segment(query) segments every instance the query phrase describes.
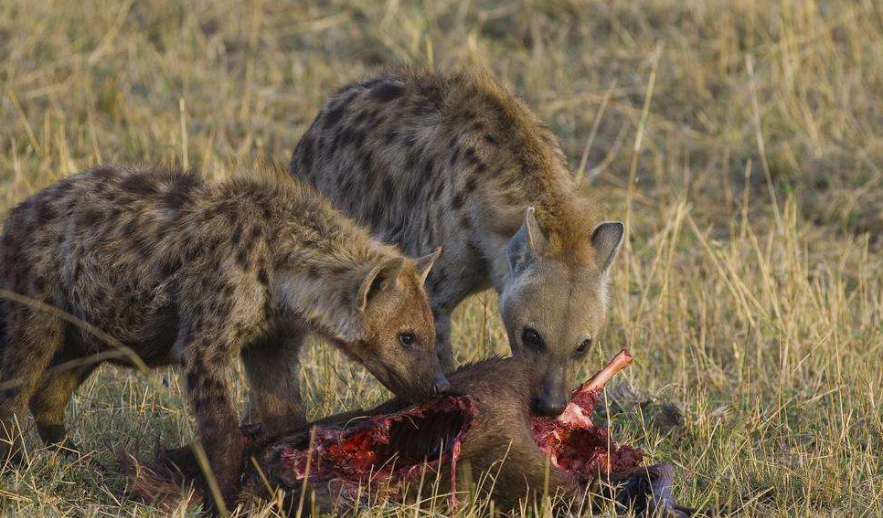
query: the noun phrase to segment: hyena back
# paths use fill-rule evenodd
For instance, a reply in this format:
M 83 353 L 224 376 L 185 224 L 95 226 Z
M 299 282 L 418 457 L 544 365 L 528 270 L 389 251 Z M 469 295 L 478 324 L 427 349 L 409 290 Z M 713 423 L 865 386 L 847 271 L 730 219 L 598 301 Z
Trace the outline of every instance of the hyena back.
M 592 204 L 577 196 L 566 161 L 554 135 L 523 102 L 483 74 L 445 74 L 408 70 L 387 72 L 344 88 L 330 98 L 296 147 L 289 166 L 290 174 L 311 183 L 347 214 L 370 227 L 376 236 L 416 256 L 443 245 L 445 251 L 426 283 L 436 321 L 438 351 L 446 370 L 454 367 L 450 333 L 450 313 L 465 297 L 492 286 L 499 294 L 501 311 L 513 353 L 533 357 L 539 375 L 534 390 L 536 409 L 545 414 L 559 414 L 568 400 L 572 365 L 584 357 L 606 318 L 606 273 L 620 245 L 624 226 L 618 222 L 597 222 Z
M 243 443 L 232 403 L 228 367 L 237 354 L 241 356 L 262 421 L 276 429 L 305 422 L 296 374 L 298 353 L 308 330 L 318 332 L 362 364 L 393 392 L 418 400 L 431 398 L 447 384 L 435 353 L 433 319 L 423 285 L 435 255 L 412 261 L 393 247 L 375 241 L 310 188 L 288 181 L 276 183 L 236 180 L 210 185 L 194 173 L 105 167 L 65 179 L 26 200 L 10 212 L 0 244 L 0 288 L 61 309 L 109 333 L 134 351 L 149 366 L 180 365 L 189 401 L 216 477 L 226 495 L 235 490 Z M 71 395 L 99 363 L 91 363 L 70 370 L 51 369 L 58 364 L 107 352 L 110 346 L 50 313 L 8 300 L 0 302 L 6 336 L 0 368 L 0 431 L 9 429 L 30 408 L 42 438 L 49 443 L 64 441 L 64 410 Z M 0 435 L 0 455 L 16 453 L 15 437 Z

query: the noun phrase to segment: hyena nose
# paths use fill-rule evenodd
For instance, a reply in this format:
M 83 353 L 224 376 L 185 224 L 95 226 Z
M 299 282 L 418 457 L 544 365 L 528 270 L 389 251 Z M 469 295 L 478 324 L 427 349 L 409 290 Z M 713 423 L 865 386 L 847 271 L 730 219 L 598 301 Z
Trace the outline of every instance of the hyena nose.
M 544 416 L 555 417 L 559 416 L 565 409 L 567 404 L 565 400 L 558 398 L 552 398 L 545 396 L 539 396 L 534 403 L 534 408 L 537 413 Z
M 435 395 L 442 395 L 449 391 L 451 386 L 449 382 L 444 375 L 437 376 L 433 386 L 433 388 Z

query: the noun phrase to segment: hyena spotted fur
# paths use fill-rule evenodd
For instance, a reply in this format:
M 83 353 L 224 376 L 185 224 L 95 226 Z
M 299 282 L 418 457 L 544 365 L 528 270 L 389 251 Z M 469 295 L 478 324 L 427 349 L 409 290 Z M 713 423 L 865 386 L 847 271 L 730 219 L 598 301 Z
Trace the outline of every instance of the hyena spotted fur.
M 450 314 L 465 297 L 491 287 L 500 294 L 500 309 L 513 353 L 532 357 L 539 376 L 533 391 L 537 411 L 551 415 L 559 414 L 568 400 L 572 366 L 586 354 L 606 318 L 606 275 L 621 243 L 624 229 L 620 222 L 598 222 L 591 203 L 575 194 L 575 185 L 556 137 L 523 102 L 484 74 L 439 74 L 423 71 L 389 71 L 341 89 L 328 100 L 295 149 L 288 169 L 292 175 L 311 183 L 345 213 L 373 229 L 374 235 L 416 257 L 440 245 L 446 250 L 428 278 L 427 288 L 436 322 L 438 352 L 447 371 L 455 367 L 450 334 Z
M 131 348 L 150 367 L 177 363 L 184 374 L 187 395 L 213 470 L 225 495 L 234 494 L 244 444 L 232 403 L 228 368 L 237 354 L 242 358 L 257 409 L 265 425 L 279 429 L 303 424 L 305 418 L 297 381 L 298 354 L 309 330 L 325 337 L 374 374 L 389 390 L 415 400 L 429 399 L 449 386 L 436 356 L 433 319 L 423 283 L 437 254 L 412 261 L 392 246 L 381 243 L 338 212 L 313 189 L 287 179 L 279 183 L 235 179 L 213 185 L 192 172 L 104 167 L 64 179 L 23 202 L 9 213 L 0 242 L 0 288 L 61 309 L 100 328 Z M 14 455 L 20 446 L 10 431 L 30 408 L 43 441 L 57 443 L 65 440 L 64 411 L 72 393 L 99 364 L 58 371 L 54 366 L 111 350 L 109 345 L 52 314 L 6 299 L 0 312 L 6 332 L 0 365 L 0 431 L 0 456 Z

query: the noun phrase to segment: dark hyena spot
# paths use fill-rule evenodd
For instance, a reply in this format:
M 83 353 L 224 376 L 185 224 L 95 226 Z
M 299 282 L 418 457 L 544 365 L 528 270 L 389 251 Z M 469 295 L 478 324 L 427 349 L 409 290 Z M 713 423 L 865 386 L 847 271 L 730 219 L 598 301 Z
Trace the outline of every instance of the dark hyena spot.
M 470 164 L 474 164 L 477 159 L 476 156 L 476 152 L 474 148 L 472 147 L 468 147 L 464 153 L 464 157 Z
M 147 174 L 139 173 L 127 175 L 120 184 L 123 189 L 134 194 L 145 196 L 155 194 L 157 191 L 157 187 L 152 178 L 149 178 Z
M 314 147 L 314 141 L 310 136 L 305 136 L 300 143 L 299 148 L 300 159 L 305 171 L 309 171 L 312 167 L 313 163 Z
M 195 174 L 189 173 L 181 175 L 176 175 L 170 188 L 163 198 L 163 203 L 171 210 L 179 211 L 186 203 L 190 201 L 190 193 L 197 185 L 199 181 Z
M 372 211 L 371 217 L 371 221 L 373 226 L 377 226 L 383 219 L 385 212 L 381 204 L 375 204 Z
M 437 200 L 441 195 L 443 191 L 444 186 L 444 182 L 437 182 L 433 190 L 431 197 L 433 200 Z
M 363 110 L 358 112 L 352 120 L 353 125 L 357 127 L 361 125 L 367 119 L 368 115 L 368 110 Z
M 170 277 L 176 273 L 180 268 L 181 264 L 179 260 L 174 259 L 163 262 L 160 268 L 160 275 L 164 278 Z
M 473 193 L 476 190 L 478 181 L 474 175 L 470 175 L 467 180 L 464 186 L 464 191 L 466 195 Z
M 384 140 L 386 144 L 391 144 L 397 140 L 398 136 L 398 132 L 394 129 L 390 129 L 385 133 L 384 138 Z
M 137 233 L 138 229 L 136 220 L 131 219 L 124 225 L 122 229 L 125 236 L 133 236 Z
M 321 272 L 318 266 L 311 264 L 306 269 L 306 275 L 311 279 L 316 280 L 321 276 Z
M 95 226 L 103 222 L 105 215 L 103 211 L 96 209 L 86 209 L 80 213 L 77 221 L 80 227 L 90 227 Z
M 258 273 L 257 275 L 257 279 L 260 284 L 265 286 L 268 285 L 269 281 L 268 275 L 266 269 L 262 268 L 261 268 Z
M 530 168 L 526 161 L 522 160 L 520 163 L 520 175 L 525 178 L 529 177 L 530 175 Z
M 198 386 L 199 382 L 199 375 L 194 372 L 188 372 L 186 375 L 186 379 L 185 381 L 187 390 L 192 390 Z M 201 406 L 200 400 L 196 400 L 196 406 Z
M 409 154 L 406 161 L 406 167 L 408 171 L 415 170 L 420 160 L 421 154 L 419 150 L 415 150 L 410 153 Z
M 387 205 L 391 204 L 393 200 L 395 191 L 395 187 L 393 181 L 389 178 L 385 178 L 383 182 L 382 192 L 383 204 Z
M 415 117 L 420 117 L 434 113 L 436 110 L 435 106 L 429 102 L 424 101 L 416 104 L 412 107 L 412 115 Z
M 231 241 L 233 245 L 233 246 L 237 246 L 240 242 L 242 233 L 242 227 L 241 225 L 237 225 L 231 237 Z
M 335 133 L 334 137 L 331 142 L 329 148 L 333 151 L 338 149 L 341 138 L 341 134 L 339 131 Z
M 324 119 L 324 127 L 329 128 L 337 124 L 341 119 L 344 113 L 346 106 L 345 107 L 346 101 L 341 101 L 333 108 L 326 112 Z
M 353 130 L 346 126 L 338 133 L 339 144 L 340 146 L 345 147 L 350 145 L 354 142 L 355 138 L 355 134 Z
M 462 192 L 457 192 L 452 199 L 452 205 L 454 209 L 458 210 L 463 207 L 464 201 L 464 196 Z
M 360 130 L 356 130 L 354 133 L 353 143 L 357 149 L 361 148 L 366 138 L 366 133 Z
M 42 202 L 37 204 L 35 207 L 36 212 L 35 217 L 36 223 L 38 226 L 42 226 L 52 221 L 57 215 L 56 211 L 49 200 L 45 200 Z
M 259 225 L 255 225 L 251 230 L 249 238 L 249 247 L 253 247 L 256 241 L 262 236 L 263 230 Z
M 470 229 L 472 225 L 471 226 L 471 222 L 467 213 L 462 213 L 461 216 L 461 225 L 466 229 Z
M 432 176 L 433 172 L 434 164 L 433 158 L 432 160 L 431 158 L 426 160 L 423 167 L 423 171 L 425 176 Z
M 236 259 L 237 263 L 243 268 L 247 268 L 248 264 L 248 251 L 242 248 L 237 254 Z
M 455 166 L 459 159 L 460 154 L 460 150 L 459 148 L 455 148 L 453 153 L 450 158 L 450 162 L 449 162 L 451 167 Z
M 141 258 L 149 258 L 153 253 L 154 242 L 147 235 L 141 234 L 136 234 L 133 236 L 133 240 L 136 251 Z
M 490 134 L 484 134 L 483 138 L 488 144 L 492 146 L 496 146 L 498 143 L 497 139 L 494 136 Z
M 372 109 L 367 112 L 367 118 L 364 122 L 364 128 L 375 128 L 381 125 L 386 119 L 385 114 L 380 113 L 378 109 Z
M 202 389 L 207 392 L 214 393 L 222 392 L 224 388 L 223 382 L 213 377 L 206 376 L 201 379 L 202 385 Z
M 389 83 L 384 83 L 377 86 L 372 89 L 371 97 L 382 102 L 388 102 L 401 96 L 404 92 L 404 88 L 400 86 Z

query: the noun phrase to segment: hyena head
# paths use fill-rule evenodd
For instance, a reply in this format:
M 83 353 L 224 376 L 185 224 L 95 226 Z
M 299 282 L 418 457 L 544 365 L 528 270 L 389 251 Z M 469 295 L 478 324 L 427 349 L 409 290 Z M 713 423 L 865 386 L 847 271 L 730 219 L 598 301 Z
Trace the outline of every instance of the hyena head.
M 414 260 L 402 257 L 390 259 L 373 269 L 362 282 L 357 297 L 358 311 L 362 314 L 363 336 L 353 347 L 352 352 L 381 383 L 398 396 L 414 401 L 430 400 L 447 391 L 450 386 L 437 357 L 435 346 L 435 330 L 433 314 L 423 285 L 432 265 L 439 254 L 440 249 L 433 254 Z
M 620 222 L 601 222 L 583 242 L 564 246 L 554 241 L 555 237 L 545 236 L 540 229 L 531 208 L 527 212 L 523 225 L 509 243 L 506 254 L 512 272 L 501 294 L 500 306 L 513 354 L 529 358 L 534 369 L 532 396 L 534 410 L 541 415 L 557 416 L 564 410 L 570 395 L 572 374 L 578 361 L 586 356 L 605 321 L 607 273 L 621 243 L 624 227 Z

